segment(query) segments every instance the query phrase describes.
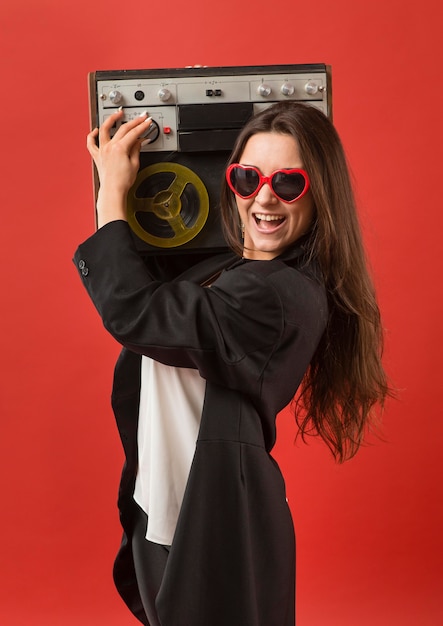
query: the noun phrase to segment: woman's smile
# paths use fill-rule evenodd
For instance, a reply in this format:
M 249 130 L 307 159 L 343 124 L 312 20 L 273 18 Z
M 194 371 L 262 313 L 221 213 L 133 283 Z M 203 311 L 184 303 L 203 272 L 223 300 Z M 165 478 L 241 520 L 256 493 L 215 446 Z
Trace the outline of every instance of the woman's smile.
M 259 213 L 256 213 L 254 216 L 258 226 L 264 228 L 265 230 L 269 230 L 276 227 L 281 225 L 285 219 L 285 217 L 280 215 Z M 272 221 L 275 224 L 271 224 Z M 279 222 L 277 223 L 274 222 Z

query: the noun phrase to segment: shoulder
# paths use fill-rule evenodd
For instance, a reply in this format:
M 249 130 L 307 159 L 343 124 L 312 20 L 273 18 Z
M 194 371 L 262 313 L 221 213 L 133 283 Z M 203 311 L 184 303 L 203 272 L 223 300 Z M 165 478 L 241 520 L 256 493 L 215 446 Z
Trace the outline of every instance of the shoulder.
M 299 284 L 321 293 L 325 293 L 325 287 L 318 267 L 315 261 L 307 261 L 299 260 L 296 262 L 288 261 L 278 258 L 271 260 L 248 260 L 244 259 L 227 268 L 220 277 L 223 280 L 237 282 L 251 281 L 260 284 L 277 289 L 285 288 Z
M 261 309 L 273 302 L 282 312 L 287 322 L 297 324 L 305 323 L 307 317 L 323 324 L 326 320 L 328 315 L 328 308 L 326 290 L 315 262 L 309 262 L 299 259 L 295 262 L 278 258 L 273 260 L 265 261 L 248 261 L 238 262 L 224 272 L 216 282 L 214 286 L 230 292 L 235 291 L 242 300 L 246 300 Z

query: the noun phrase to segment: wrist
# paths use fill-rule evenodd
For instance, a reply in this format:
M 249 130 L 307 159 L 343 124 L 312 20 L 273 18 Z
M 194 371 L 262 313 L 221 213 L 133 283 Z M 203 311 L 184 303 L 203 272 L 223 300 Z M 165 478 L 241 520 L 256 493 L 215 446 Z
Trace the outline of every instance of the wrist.
M 111 221 L 118 220 L 127 220 L 126 209 L 126 200 L 127 194 L 121 190 L 113 190 L 100 188 L 98 193 L 96 206 L 97 214 L 97 224 L 98 228 Z

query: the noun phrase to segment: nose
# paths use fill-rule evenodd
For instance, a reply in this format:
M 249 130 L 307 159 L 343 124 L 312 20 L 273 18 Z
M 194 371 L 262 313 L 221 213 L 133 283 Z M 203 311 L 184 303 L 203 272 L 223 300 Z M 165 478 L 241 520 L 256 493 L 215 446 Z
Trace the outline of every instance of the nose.
M 268 183 L 264 183 L 257 194 L 255 200 L 259 205 L 264 206 L 272 204 L 276 204 L 278 200 L 272 191 L 270 186 Z

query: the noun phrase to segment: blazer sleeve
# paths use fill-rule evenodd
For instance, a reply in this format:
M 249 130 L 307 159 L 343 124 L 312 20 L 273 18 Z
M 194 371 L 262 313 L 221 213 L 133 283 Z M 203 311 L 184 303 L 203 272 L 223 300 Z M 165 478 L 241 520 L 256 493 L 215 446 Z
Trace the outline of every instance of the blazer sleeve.
M 117 221 L 105 225 L 77 249 L 74 258 L 82 281 L 101 317 L 105 327 L 116 340 L 129 349 L 169 365 L 197 368 L 204 379 L 242 391 L 253 392 L 251 385 L 259 384 L 261 376 L 283 333 L 284 313 L 279 294 L 268 278 L 249 271 L 227 270 L 208 288 L 187 280 L 161 282 L 154 279 L 135 249 L 127 222 Z

